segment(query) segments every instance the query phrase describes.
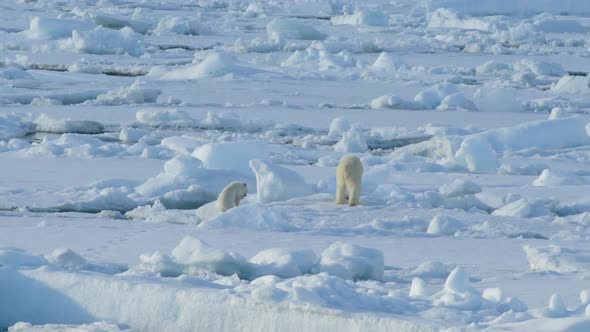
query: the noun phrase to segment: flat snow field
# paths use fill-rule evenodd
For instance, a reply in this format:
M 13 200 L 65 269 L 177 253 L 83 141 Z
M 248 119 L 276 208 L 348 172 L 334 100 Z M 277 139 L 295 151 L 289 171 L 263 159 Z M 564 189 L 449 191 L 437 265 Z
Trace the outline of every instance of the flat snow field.
M 455 331 L 590 331 L 590 7 L 581 0 L 373 0 L 181 0 L 161 1 L 127 0 L 80 1 L 22 0 L 0 2 L 0 331 L 299 331 Z M 364 168 L 360 206 L 335 205 L 336 167 L 343 155 L 358 155 Z M 238 206 L 221 213 L 215 203 L 221 190 L 232 181 L 245 182 L 248 194 Z

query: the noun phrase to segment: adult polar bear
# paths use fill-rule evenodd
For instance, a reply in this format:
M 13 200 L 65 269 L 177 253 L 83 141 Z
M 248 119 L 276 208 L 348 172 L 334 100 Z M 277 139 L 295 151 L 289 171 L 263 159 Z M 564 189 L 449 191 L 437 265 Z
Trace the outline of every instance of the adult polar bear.
M 356 155 L 347 155 L 342 158 L 337 166 L 336 175 L 337 186 L 336 199 L 336 204 L 346 204 L 346 191 L 348 191 L 348 205 L 353 206 L 360 204 L 360 197 L 362 189 L 363 163 Z
M 247 193 L 247 187 L 246 183 L 234 181 L 227 185 L 222 191 L 219 195 L 217 201 L 217 207 L 222 213 L 234 207 L 238 206 L 241 200 L 246 197 Z

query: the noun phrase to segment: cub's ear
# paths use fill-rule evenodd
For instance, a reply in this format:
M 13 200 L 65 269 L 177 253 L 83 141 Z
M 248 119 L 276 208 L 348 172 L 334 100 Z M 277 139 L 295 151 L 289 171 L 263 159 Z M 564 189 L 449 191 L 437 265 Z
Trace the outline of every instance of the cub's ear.
M 245 183 L 242 184 L 244 185 L 242 186 L 247 187 L 247 184 Z

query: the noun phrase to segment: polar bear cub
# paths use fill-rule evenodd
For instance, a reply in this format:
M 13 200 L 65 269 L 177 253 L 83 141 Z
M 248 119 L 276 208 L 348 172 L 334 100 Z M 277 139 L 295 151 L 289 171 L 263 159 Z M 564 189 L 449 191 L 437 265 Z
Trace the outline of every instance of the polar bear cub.
M 218 196 L 216 207 L 222 212 L 224 212 L 234 207 L 238 206 L 241 200 L 246 197 L 247 193 L 247 187 L 246 183 L 234 181 L 227 185 Z
M 336 204 L 346 204 L 346 191 L 348 191 L 348 204 L 352 206 L 360 204 L 360 198 L 362 187 L 363 165 L 360 159 L 356 156 L 352 155 L 342 157 L 337 167 L 336 174 L 337 187 L 336 196 Z

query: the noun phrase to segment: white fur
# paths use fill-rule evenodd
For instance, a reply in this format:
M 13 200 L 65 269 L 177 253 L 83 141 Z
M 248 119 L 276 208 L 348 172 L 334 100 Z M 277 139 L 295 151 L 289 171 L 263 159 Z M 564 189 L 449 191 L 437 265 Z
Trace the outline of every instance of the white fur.
M 219 195 L 217 201 L 217 207 L 222 213 L 230 209 L 239 205 L 241 199 L 247 196 L 247 188 L 246 183 L 234 181 L 227 185 Z
M 337 189 L 336 194 L 336 204 L 346 204 L 346 191 L 348 191 L 348 204 L 352 206 L 360 204 L 360 197 L 362 189 L 363 164 L 357 156 L 351 155 L 347 155 L 342 158 L 339 163 L 336 172 Z

